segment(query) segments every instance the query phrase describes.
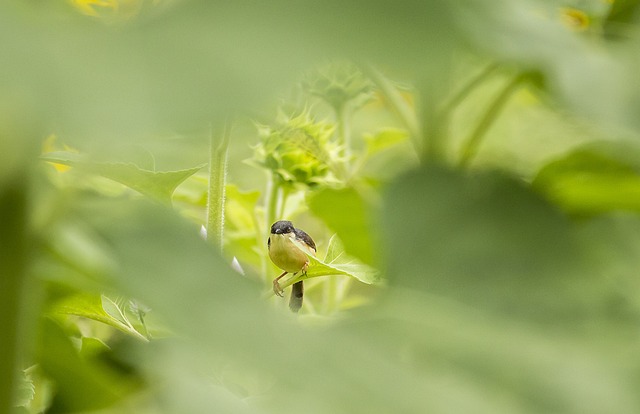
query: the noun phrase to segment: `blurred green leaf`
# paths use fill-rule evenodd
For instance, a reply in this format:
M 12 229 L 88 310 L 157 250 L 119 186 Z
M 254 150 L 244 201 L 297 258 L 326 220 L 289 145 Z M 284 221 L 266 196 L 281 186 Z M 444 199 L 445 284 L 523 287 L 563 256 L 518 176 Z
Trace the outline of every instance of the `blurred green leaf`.
M 567 5 L 553 1 L 541 2 L 530 0 L 502 2 L 500 8 L 489 2 L 462 1 L 457 3 L 460 20 L 465 23 L 460 28 L 467 33 L 470 40 L 503 62 L 517 65 L 525 70 L 543 74 L 545 89 L 561 103 L 579 116 L 615 127 L 625 126 L 639 130 L 640 126 L 637 116 L 640 88 L 635 72 L 638 62 L 638 44 L 631 24 L 622 31 L 625 42 L 607 43 L 597 22 L 603 20 L 611 6 L 598 1 L 581 2 L 578 6 L 586 8 L 588 13 L 574 8 L 586 18 L 587 28 L 574 27 L 572 18 L 566 15 Z
M 486 173 L 475 176 L 433 167 L 402 177 L 392 187 L 386 199 L 383 253 L 387 256 L 390 281 L 383 300 L 321 329 L 299 329 L 308 320 L 273 310 L 259 299 L 259 287 L 233 272 L 212 247 L 198 237 L 197 230 L 161 207 L 137 201 L 78 204 L 74 213 L 87 218 L 112 247 L 120 265 L 112 275 L 115 286 L 147 303 L 175 328 L 180 338 L 136 346 L 131 356 L 152 383 L 171 384 L 170 389 L 159 389 L 157 398 L 167 410 L 189 407 L 191 412 L 206 413 L 212 405 L 268 413 L 346 413 L 433 412 L 438 414 L 516 412 L 531 414 L 554 412 L 573 414 L 609 412 L 633 414 L 639 410 L 633 331 L 637 319 L 608 321 L 601 299 L 608 297 L 611 286 L 593 273 L 589 255 L 581 256 L 569 222 L 523 184 L 502 174 Z M 251 397 L 242 400 L 219 385 L 206 382 L 212 372 L 221 375 L 227 369 L 240 374 L 233 376 L 233 389 L 252 390 Z M 339 258 L 339 251 L 332 243 L 328 258 Z
M 628 30 L 630 28 L 626 24 L 633 24 L 634 20 L 638 18 L 638 10 L 640 3 L 638 0 L 619 0 L 612 2 L 610 11 L 607 15 L 604 28 L 605 28 L 606 32 L 614 38 L 617 38 L 624 33 L 624 29 Z
M 384 151 L 402 142 L 408 141 L 409 136 L 407 131 L 394 129 L 387 129 L 374 134 L 364 136 L 366 147 L 367 156 L 371 156 Z
M 135 390 L 130 381 L 94 361 L 82 359 L 63 330 L 51 320 L 45 318 L 42 323 L 37 353 L 43 371 L 47 377 L 55 381 L 56 386 L 51 408 L 52 412 L 66 412 L 97 409 L 110 406 Z
M 262 234 L 262 232 L 258 232 L 256 226 L 256 212 L 258 200 L 261 192 L 255 191 L 242 192 L 236 185 L 227 185 L 225 203 L 226 203 L 225 214 L 225 238 L 226 248 L 242 263 L 243 267 L 249 264 L 258 268 L 262 262 L 261 255 L 255 250 L 257 234 Z
M 446 73 L 452 37 L 450 10 L 445 3 L 427 3 L 415 0 L 392 5 L 382 1 L 355 1 L 347 4 L 333 0 L 321 3 L 307 2 L 302 8 L 283 0 L 266 3 L 255 1 L 231 4 L 218 1 L 182 1 L 120 24 L 101 24 L 77 13 L 69 7 L 67 13 L 58 2 L 42 3 L 11 0 L 0 5 L 0 38 L 7 40 L 0 43 L 0 52 L 8 62 L 0 70 L 0 84 L 22 99 L 31 102 L 46 119 L 55 119 L 73 138 L 82 136 L 85 141 L 125 142 L 149 132 L 204 125 L 213 120 L 218 121 L 239 109 L 252 110 L 270 101 L 279 89 L 287 86 L 312 64 L 330 58 L 346 57 L 387 62 L 399 68 L 414 67 L 416 75 L 428 72 Z
M 154 199 L 168 203 L 177 186 L 192 175 L 199 171 L 204 166 L 198 166 L 193 168 L 176 171 L 167 171 L 159 172 L 142 169 L 133 164 L 99 162 L 91 161 L 85 156 L 69 152 L 53 152 L 40 156 L 45 161 L 58 163 L 78 168 L 88 173 L 97 174 L 118 182 Z
M 511 407 L 497 412 L 557 412 L 572 413 L 612 411 L 631 413 L 640 408 L 640 401 L 633 389 L 637 383 L 634 373 L 639 363 L 637 356 L 616 356 L 636 341 L 626 335 L 626 329 L 638 322 L 639 312 L 611 305 L 620 301 L 620 290 L 604 270 L 619 269 L 620 259 L 599 249 L 599 257 L 593 257 L 593 241 L 614 230 L 600 226 L 591 228 L 589 238 L 524 184 L 501 173 L 490 172 L 467 174 L 429 165 L 402 178 L 387 192 L 384 222 L 388 278 L 393 299 L 389 302 L 400 320 L 398 329 L 437 331 L 438 340 L 419 333 L 408 335 L 416 341 L 409 352 L 417 366 L 430 367 L 444 363 L 474 373 L 467 384 L 474 388 L 473 380 L 492 382 L 506 399 L 501 401 Z M 491 386 L 482 391 L 492 403 L 496 402 Z M 625 360 L 634 367 L 627 370 Z
M 92 358 L 97 356 L 109 350 L 110 350 L 109 346 L 104 342 L 97 338 L 91 337 L 87 337 L 83 336 L 81 339 L 81 343 L 80 354 L 83 358 Z
M 640 211 L 640 148 L 627 143 L 611 142 L 599 142 L 580 147 L 561 158 L 548 163 L 538 173 L 533 182 L 534 187 L 565 210 L 573 214 L 584 215 L 598 214 L 615 210 Z
M 362 195 L 352 188 L 339 189 L 341 190 L 325 189 L 308 198 L 308 204 L 312 213 L 323 220 L 327 226 L 337 233 L 340 238 L 345 244 L 345 248 L 347 252 L 367 264 L 376 264 L 377 259 L 374 254 L 373 250 L 378 240 L 373 217 L 374 213 L 372 204 L 363 199 Z M 375 197 L 376 195 L 368 193 Z
M 410 142 L 408 131 L 397 129 L 384 129 L 374 134 L 366 134 L 363 136 L 365 143 L 365 153 L 357 158 L 354 170 L 356 174 L 362 176 L 375 183 L 386 183 L 391 181 L 404 172 L 418 165 L 418 157 L 415 149 Z
M 610 287 L 608 280 L 590 271 L 585 254 L 569 220 L 522 183 L 506 175 L 492 172 L 466 175 L 462 173 L 432 166 L 402 177 L 389 191 L 384 212 L 385 239 L 391 248 L 384 252 L 388 260 L 389 283 L 418 288 L 429 292 L 500 313 L 508 312 L 511 316 L 542 321 L 566 322 L 602 311 L 609 299 Z

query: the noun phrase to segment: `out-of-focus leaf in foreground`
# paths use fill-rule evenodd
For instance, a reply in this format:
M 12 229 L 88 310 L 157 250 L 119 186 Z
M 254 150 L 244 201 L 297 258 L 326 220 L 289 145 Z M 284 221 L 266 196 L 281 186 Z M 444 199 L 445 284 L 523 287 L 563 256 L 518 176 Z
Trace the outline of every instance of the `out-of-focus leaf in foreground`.
M 610 411 L 631 413 L 640 409 L 640 401 L 633 389 L 638 385 L 635 373 L 639 360 L 628 352 L 637 341 L 626 333 L 638 320 L 638 310 L 621 309 L 612 303 L 634 301 L 618 288 L 621 257 L 600 252 L 597 258 L 592 257 L 597 232 L 603 230 L 602 226 L 592 227 L 588 239 L 565 218 L 521 183 L 501 174 L 491 173 L 468 175 L 431 166 L 406 176 L 388 193 L 384 227 L 387 246 L 389 282 L 394 299 L 391 304 L 401 321 L 396 328 L 413 326 L 409 353 L 418 366 L 437 368 L 439 373 L 448 372 L 477 391 L 496 398 L 495 390 L 500 389 L 504 404 L 515 404 L 507 411 L 496 408 L 495 412 L 552 412 L 577 413 Z
M 624 126 L 640 129 L 637 115 L 640 86 L 635 69 L 638 65 L 637 25 L 615 25 L 618 30 L 617 42 L 606 43 L 599 23 L 604 21 L 611 4 L 597 1 L 586 1 L 579 4 L 584 10 L 574 9 L 568 14 L 567 9 L 555 1 L 543 2 L 528 0 L 494 2 L 461 1 L 457 3 L 462 30 L 468 32 L 471 40 L 500 60 L 543 75 L 545 88 L 555 96 L 573 112 L 617 127 Z M 576 16 L 581 16 L 586 27 L 575 27 Z M 634 20 L 632 6 L 625 11 L 627 20 Z
M 560 159 L 551 162 L 542 168 L 534 179 L 533 186 L 567 211 L 575 214 L 586 215 L 597 214 L 615 210 L 640 211 L 640 148 L 629 143 L 601 142 L 580 147 Z
M 51 410 L 55 412 L 70 412 L 84 410 L 89 410 L 108 407 L 135 390 L 134 384 L 97 361 L 91 361 L 82 359 L 69 338 L 60 326 L 48 319 L 43 319 L 38 346 L 39 362 L 46 375 L 56 383 L 56 391 Z
M 613 259 L 600 249 L 608 262 L 593 268 L 581 247 L 583 239 L 562 216 L 522 184 L 499 174 L 468 176 L 434 167 L 402 177 L 386 199 L 384 251 L 389 262 L 390 285 L 382 302 L 354 313 L 349 319 L 319 330 L 309 329 L 286 313 L 277 312 L 259 299 L 259 287 L 235 273 L 191 228 L 161 207 L 137 202 L 85 203 L 74 213 L 93 224 L 121 265 L 111 277 L 121 290 L 143 301 L 160 314 L 183 339 L 137 347 L 139 368 L 152 382 L 168 384 L 171 391 L 160 389 L 156 398 L 167 411 L 186 405 L 193 412 L 207 412 L 213 404 L 231 410 L 283 413 L 386 413 L 392 411 L 450 413 L 542 412 L 635 414 L 640 406 L 633 372 L 639 361 L 628 351 L 633 344 L 631 325 L 607 307 L 614 296 L 609 280 L 600 280 L 597 273 Z
M 446 4 L 417 1 L 390 4 L 382 1 L 355 1 L 347 3 L 334 0 L 296 4 L 286 1 L 232 3 L 194 0 L 178 2 L 172 7 L 116 25 L 99 24 L 69 8 L 66 12 L 56 3 L 6 1 L 0 7 L 0 49 L 5 62 L 0 71 L 0 85 L 21 98 L 35 102 L 40 114 L 68 131 L 69 143 L 75 146 L 74 137 L 82 137 L 83 141 L 104 140 L 126 142 L 132 137 L 154 131 L 206 125 L 212 120 L 217 121 L 237 110 L 254 109 L 268 102 L 280 88 L 286 87 L 314 64 L 327 59 L 345 57 L 388 62 L 406 68 L 417 67 L 413 74 L 422 74 L 426 70 L 443 73 L 448 63 L 449 45 L 455 37 L 450 35 L 449 12 Z M 441 56 L 436 61 L 430 59 L 433 54 Z

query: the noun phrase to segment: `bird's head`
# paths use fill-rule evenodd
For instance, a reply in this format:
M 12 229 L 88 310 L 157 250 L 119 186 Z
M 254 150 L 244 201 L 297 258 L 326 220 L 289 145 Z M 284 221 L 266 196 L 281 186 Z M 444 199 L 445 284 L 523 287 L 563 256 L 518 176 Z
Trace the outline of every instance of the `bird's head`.
M 282 220 L 275 222 L 271 227 L 271 234 L 285 234 L 294 233 L 294 228 L 292 222 L 284 220 Z

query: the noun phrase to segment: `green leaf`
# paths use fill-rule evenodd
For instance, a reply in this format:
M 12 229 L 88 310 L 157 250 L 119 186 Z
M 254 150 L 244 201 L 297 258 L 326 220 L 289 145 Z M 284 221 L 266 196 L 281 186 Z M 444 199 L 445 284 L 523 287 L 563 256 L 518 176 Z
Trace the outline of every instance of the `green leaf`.
M 81 339 L 81 343 L 80 354 L 83 358 L 91 358 L 110 350 L 110 347 L 98 338 L 90 337 L 84 337 L 84 335 Z
M 374 182 L 390 182 L 402 173 L 418 165 L 418 158 L 416 150 L 412 145 L 409 138 L 409 133 L 405 130 L 388 128 L 373 134 L 364 134 L 365 146 L 365 153 L 355 160 L 356 164 L 354 170 L 359 176 L 366 177 Z
M 251 265 L 258 269 L 262 262 L 262 256 L 256 249 L 256 236 L 257 232 L 255 219 L 257 203 L 261 193 L 257 191 L 242 192 L 236 185 L 227 185 L 226 195 L 225 220 L 225 249 L 238 259 L 243 266 Z
M 370 266 L 365 265 L 347 254 L 342 243 L 335 234 L 330 240 L 327 249 L 327 253 L 324 260 L 322 261 L 312 255 L 301 245 L 299 247 L 309 258 L 309 267 L 306 274 L 299 273 L 284 279 L 280 286 L 283 288 L 287 287 L 298 281 L 317 277 L 337 275 L 343 275 L 352 277 L 366 284 L 373 284 L 381 282 L 381 275 L 378 270 Z
M 19 407 L 28 407 L 32 400 L 34 399 L 36 391 L 33 381 L 25 370 L 21 373 L 17 382 L 17 392 L 14 398 L 14 406 Z
M 388 283 L 419 289 L 500 313 L 507 312 L 514 317 L 531 318 L 544 321 L 550 318 L 558 323 L 587 315 L 606 305 L 610 291 L 607 280 L 590 271 L 580 244 L 567 218 L 522 183 L 506 175 L 493 172 L 470 175 L 431 166 L 403 177 L 389 190 L 384 216 Z
M 127 396 L 135 389 L 127 379 L 95 361 L 81 358 L 78 352 L 64 331 L 50 319 L 46 318 L 42 321 L 40 333 L 42 336 L 38 344 L 37 354 L 40 366 L 46 376 L 55 382 L 55 395 L 53 399 L 51 410 L 55 412 L 85 411 L 108 407 Z
M 173 171 L 158 172 L 142 169 L 133 164 L 101 162 L 92 161 L 85 156 L 69 152 L 53 152 L 42 155 L 41 159 L 74 167 L 86 172 L 103 176 L 133 189 L 144 195 L 162 202 L 169 203 L 172 195 L 178 185 L 201 169 L 203 165 L 188 169 Z
M 143 341 L 147 341 L 146 337 L 136 330 L 127 318 L 125 308 L 106 296 L 102 295 L 87 293 L 80 293 L 61 300 L 54 305 L 51 312 L 66 315 L 73 315 L 88 318 L 106 324 Z
M 451 16 L 447 4 L 416 2 L 392 4 L 381 1 L 358 1 L 347 4 L 333 0 L 300 9 L 292 8 L 290 2 L 281 0 L 265 4 L 255 1 L 221 7 L 216 3 L 200 1 L 179 2 L 168 7 L 147 7 L 151 12 L 122 24 L 110 25 L 97 24 L 69 9 L 64 13 L 60 9 L 68 5 L 52 4 L 27 5 L 11 0 L 0 9 L 0 34 L 3 39 L 15 39 L 0 44 L 0 52 L 8 63 L 1 68 L 0 85 L 28 103 L 35 101 L 34 106 L 47 120 L 55 118 L 61 127 L 86 140 L 109 139 L 117 145 L 143 133 L 205 124 L 213 118 L 220 119 L 239 108 L 253 110 L 269 101 L 281 87 L 287 87 L 311 63 L 342 56 L 384 62 L 407 71 L 411 67 L 418 73 L 446 66 L 454 37 L 450 35 Z M 48 64 L 51 51 L 56 48 L 59 65 Z M 33 59 L 27 63 L 21 58 L 23 50 L 31 50 Z
M 336 232 L 344 243 L 347 252 L 367 264 L 376 264 L 376 257 L 373 252 L 374 247 L 377 243 L 377 233 L 373 217 L 376 200 L 368 202 L 354 188 L 346 188 L 341 190 L 326 189 L 314 194 L 308 201 L 309 207 L 313 214 L 322 219 L 330 229 Z M 378 194 L 370 194 L 374 199 Z
M 533 182 L 535 188 L 568 212 L 580 215 L 590 215 L 619 210 L 640 212 L 640 152 L 639 147 L 619 142 L 600 142 L 580 147 L 562 158 L 548 163 L 538 173 Z
M 386 129 L 379 132 L 374 135 L 368 134 L 364 136 L 366 147 L 367 155 L 370 156 L 380 153 L 389 149 L 394 146 L 404 142 L 407 142 L 409 138 L 408 132 L 404 130 L 394 129 Z
M 391 307 L 379 310 L 394 316 L 387 321 L 402 332 L 399 347 L 412 336 L 411 366 L 429 372 L 436 365 L 444 364 L 444 369 L 460 387 L 457 392 L 480 391 L 487 403 L 473 412 L 492 412 L 519 412 L 532 413 L 547 412 L 580 413 L 587 411 L 632 413 L 640 408 L 640 400 L 634 391 L 639 357 L 622 351 L 636 341 L 624 332 L 638 323 L 640 313 L 621 298 L 619 272 L 630 273 L 631 263 L 637 261 L 637 248 L 630 246 L 615 255 L 610 254 L 628 243 L 607 235 L 618 230 L 609 223 L 587 224 L 589 237 L 585 236 L 584 222 L 576 226 L 518 179 L 496 172 L 467 174 L 434 166 L 426 166 L 399 179 L 386 194 L 383 224 Z M 384 340 L 384 336 L 369 331 L 371 341 Z M 368 327 L 384 330 L 377 321 Z M 604 250 L 603 245 L 616 241 Z

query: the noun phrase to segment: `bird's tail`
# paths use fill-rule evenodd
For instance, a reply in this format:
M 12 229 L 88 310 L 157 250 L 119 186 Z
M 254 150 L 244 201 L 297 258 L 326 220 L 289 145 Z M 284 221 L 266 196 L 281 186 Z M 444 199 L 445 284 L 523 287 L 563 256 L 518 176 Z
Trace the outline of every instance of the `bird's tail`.
M 292 285 L 292 289 L 289 303 L 289 307 L 291 311 L 297 313 L 300 309 L 302 307 L 303 301 L 304 290 L 303 281 L 299 281 Z

